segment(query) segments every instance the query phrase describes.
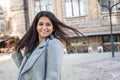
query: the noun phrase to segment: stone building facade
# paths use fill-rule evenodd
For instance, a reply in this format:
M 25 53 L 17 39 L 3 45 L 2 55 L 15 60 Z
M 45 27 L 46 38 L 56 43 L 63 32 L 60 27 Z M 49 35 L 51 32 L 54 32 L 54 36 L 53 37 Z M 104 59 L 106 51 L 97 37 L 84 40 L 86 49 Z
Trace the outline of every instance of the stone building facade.
M 97 0 L 3 0 L 9 2 L 9 7 L 3 6 L 0 8 L 3 9 L 3 13 L 5 21 L 5 25 L 6 34 L 10 34 L 12 35 L 16 34 L 20 36 L 24 36 L 23 35 L 29 28 L 31 24 L 34 17 L 38 11 L 43 10 L 48 10 L 53 12 L 59 19 L 67 24 L 71 25 L 71 26 L 76 28 L 86 36 L 87 37 L 83 37 L 80 39 L 76 36 L 73 34 L 71 34 L 71 45 L 73 46 L 75 46 L 68 49 L 69 52 L 79 53 L 96 52 L 103 52 L 111 51 L 111 45 L 110 38 L 111 34 L 110 29 L 109 14 L 107 10 L 108 9 L 103 8 L 98 4 Z M 115 47 L 115 51 L 120 51 L 120 10 L 119 12 L 120 5 L 118 5 L 113 8 L 112 18 L 113 28 L 113 38 Z M 115 4 L 116 3 L 120 1 L 118 0 L 111 0 L 111 4 Z M 106 2 L 102 2 L 107 5 L 109 3 L 105 1 Z

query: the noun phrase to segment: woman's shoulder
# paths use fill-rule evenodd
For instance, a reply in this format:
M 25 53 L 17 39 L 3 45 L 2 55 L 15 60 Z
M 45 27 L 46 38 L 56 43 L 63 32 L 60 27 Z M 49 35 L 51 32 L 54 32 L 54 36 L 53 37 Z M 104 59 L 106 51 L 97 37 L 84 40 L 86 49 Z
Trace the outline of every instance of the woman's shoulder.
M 56 38 L 51 38 L 53 39 L 50 39 L 49 43 L 61 43 L 61 41 L 60 40 Z
M 51 38 L 53 39 L 50 39 L 49 44 L 61 43 L 60 44 L 62 43 L 59 39 L 55 38 Z
M 50 50 L 55 49 L 57 48 L 58 50 L 58 48 L 62 50 L 63 49 L 63 45 L 61 41 L 60 40 L 56 38 L 53 38 L 49 40 L 48 44 L 48 48 L 50 48 L 52 49 Z

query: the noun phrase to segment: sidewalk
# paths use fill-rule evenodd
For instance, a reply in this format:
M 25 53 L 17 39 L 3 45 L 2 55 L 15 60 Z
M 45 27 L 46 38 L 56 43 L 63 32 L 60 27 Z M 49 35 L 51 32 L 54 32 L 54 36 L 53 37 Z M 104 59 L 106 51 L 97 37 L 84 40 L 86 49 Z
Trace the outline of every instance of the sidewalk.
M 0 54 L 0 80 L 17 80 L 18 69 L 11 58 L 9 54 Z
M 114 58 L 110 57 L 113 55 L 110 53 L 102 53 L 98 54 L 100 53 L 96 54 L 98 53 L 94 53 L 92 54 L 86 54 L 66 55 L 64 57 L 64 62 L 65 60 L 62 70 L 62 80 L 120 80 L 120 53 L 115 53 L 115 57 Z
M 114 58 L 110 57 L 113 55 L 110 53 L 95 53 L 79 54 L 65 54 L 63 59 L 62 70 L 62 80 L 120 80 L 120 53 L 118 52 L 119 53 L 115 53 L 115 57 Z M 17 80 L 17 76 L 18 70 L 16 66 L 12 60 L 10 56 L 11 55 L 1 55 L 0 53 L 0 80 Z

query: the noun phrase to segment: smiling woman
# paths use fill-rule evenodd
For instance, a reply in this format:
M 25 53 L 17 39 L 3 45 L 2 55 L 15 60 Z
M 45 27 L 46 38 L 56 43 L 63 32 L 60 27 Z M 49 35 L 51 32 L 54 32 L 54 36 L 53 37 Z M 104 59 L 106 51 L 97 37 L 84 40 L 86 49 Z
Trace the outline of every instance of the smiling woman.
M 66 44 L 70 44 L 69 40 L 68 42 L 69 36 L 65 30 L 71 30 L 76 34 L 79 36 L 80 32 L 73 28 L 63 23 L 56 18 L 54 14 L 48 11 L 40 11 L 35 17 L 31 26 L 27 33 L 26 33 L 17 45 L 13 50 L 12 58 L 13 58 L 16 64 L 19 68 L 20 70 L 18 78 L 18 80 L 61 80 L 61 68 L 62 60 L 64 52 L 64 48 L 62 43 L 66 42 Z M 21 50 L 23 49 L 25 50 L 23 54 L 22 55 Z

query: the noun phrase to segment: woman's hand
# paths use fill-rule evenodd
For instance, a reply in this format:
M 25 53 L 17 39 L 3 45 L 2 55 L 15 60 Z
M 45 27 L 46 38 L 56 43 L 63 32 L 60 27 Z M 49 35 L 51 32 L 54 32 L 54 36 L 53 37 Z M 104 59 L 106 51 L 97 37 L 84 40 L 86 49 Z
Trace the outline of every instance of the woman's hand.
M 9 53 L 13 54 L 17 51 L 16 50 L 15 46 L 12 46 L 9 51 Z

